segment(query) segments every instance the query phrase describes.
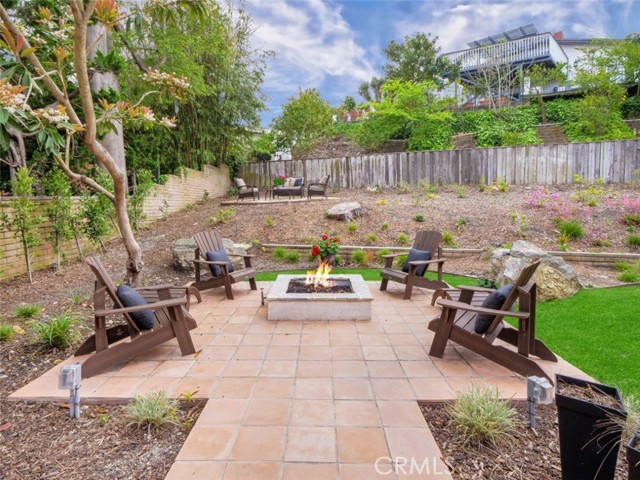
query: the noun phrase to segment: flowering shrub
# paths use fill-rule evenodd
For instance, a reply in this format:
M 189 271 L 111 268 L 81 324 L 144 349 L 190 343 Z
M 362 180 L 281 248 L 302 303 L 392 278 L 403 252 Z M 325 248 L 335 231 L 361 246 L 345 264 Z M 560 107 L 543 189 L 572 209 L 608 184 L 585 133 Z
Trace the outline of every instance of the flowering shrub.
M 340 239 L 335 236 L 331 237 L 327 234 L 323 234 L 320 241 L 312 246 L 311 256 L 315 258 L 319 256 L 323 259 L 330 255 L 335 255 L 339 251 L 340 245 Z
M 559 196 L 556 194 L 550 194 L 546 187 L 542 185 L 538 185 L 536 189 L 532 191 L 528 194 L 527 203 L 530 207 L 543 207 L 547 203 L 552 200 L 556 200 Z
M 273 179 L 273 186 L 275 187 L 284 185 L 287 177 L 280 175 Z

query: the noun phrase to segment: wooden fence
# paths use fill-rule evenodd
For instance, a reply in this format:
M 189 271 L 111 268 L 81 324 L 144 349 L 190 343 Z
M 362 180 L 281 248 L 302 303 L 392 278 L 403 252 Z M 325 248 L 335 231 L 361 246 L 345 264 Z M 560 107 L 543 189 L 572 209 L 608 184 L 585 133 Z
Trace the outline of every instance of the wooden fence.
M 273 178 L 277 175 L 304 177 L 306 183 L 316 181 L 326 174 L 331 175 L 331 184 L 344 188 L 355 188 L 375 186 L 392 187 L 402 181 L 413 185 L 422 179 L 432 184 L 475 184 L 484 179 L 488 184 L 501 177 L 509 184 L 568 184 L 574 182 L 574 175 L 578 175 L 586 182 L 604 181 L 608 183 L 626 183 L 640 179 L 640 140 L 626 140 L 539 146 L 527 146 L 396 153 L 323 159 L 275 161 L 244 164 L 239 174 L 247 183 L 264 187 L 271 184 Z

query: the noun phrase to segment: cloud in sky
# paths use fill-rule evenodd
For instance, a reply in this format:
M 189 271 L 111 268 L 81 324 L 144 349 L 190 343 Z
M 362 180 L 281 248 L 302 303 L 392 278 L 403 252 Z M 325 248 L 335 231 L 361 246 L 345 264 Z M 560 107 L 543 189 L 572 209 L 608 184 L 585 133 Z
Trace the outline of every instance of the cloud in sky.
M 533 22 L 540 32 L 563 31 L 567 37 L 579 38 L 607 36 L 622 37 L 632 32 L 640 32 L 640 17 L 633 12 L 640 10 L 640 0 L 469 0 L 246 0 L 246 8 L 251 13 L 256 29 L 254 41 L 257 46 L 274 51 L 277 57 L 270 62 L 264 90 L 270 98 L 269 105 L 271 111 L 263 116 L 263 125 L 267 125 L 271 118 L 279 114 L 281 105 L 297 93 L 298 88 L 318 88 L 323 98 L 337 106 L 348 94 L 360 101 L 357 91 L 360 84 L 382 74 L 382 66 L 385 61 L 383 51 L 391 39 L 401 41 L 404 36 L 420 32 L 437 35 L 443 52 L 465 48 L 467 42 Z

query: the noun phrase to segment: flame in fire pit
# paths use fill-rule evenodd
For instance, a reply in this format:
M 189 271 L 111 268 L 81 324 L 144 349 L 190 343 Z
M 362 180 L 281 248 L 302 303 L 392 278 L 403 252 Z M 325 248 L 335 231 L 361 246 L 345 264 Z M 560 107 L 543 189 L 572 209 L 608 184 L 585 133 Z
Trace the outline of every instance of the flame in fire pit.
M 330 271 L 331 273 L 332 267 L 326 262 L 322 262 L 316 271 L 311 270 L 307 271 L 307 275 L 305 281 L 305 285 L 312 285 L 315 287 L 321 286 L 326 288 L 331 286 L 332 282 L 328 278 Z

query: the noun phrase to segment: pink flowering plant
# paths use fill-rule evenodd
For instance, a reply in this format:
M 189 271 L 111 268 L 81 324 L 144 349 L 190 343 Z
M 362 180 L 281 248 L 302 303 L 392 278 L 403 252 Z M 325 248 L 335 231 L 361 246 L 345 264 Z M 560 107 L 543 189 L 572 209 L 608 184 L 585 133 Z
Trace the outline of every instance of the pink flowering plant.
M 315 258 L 319 257 L 322 259 L 326 259 L 328 256 L 337 254 L 340 248 L 340 241 L 339 237 L 335 236 L 330 236 L 326 234 L 321 235 L 321 240 L 312 246 L 311 256 Z
M 276 176 L 273 181 L 273 186 L 275 187 L 284 185 L 286 181 L 287 177 L 286 176 L 278 175 L 280 176 Z
M 554 193 L 550 193 L 546 187 L 542 185 L 538 185 L 533 191 L 529 192 L 527 198 L 527 202 L 528 206 L 533 207 L 541 208 L 545 206 L 548 202 L 554 201 L 558 199 L 558 195 Z

